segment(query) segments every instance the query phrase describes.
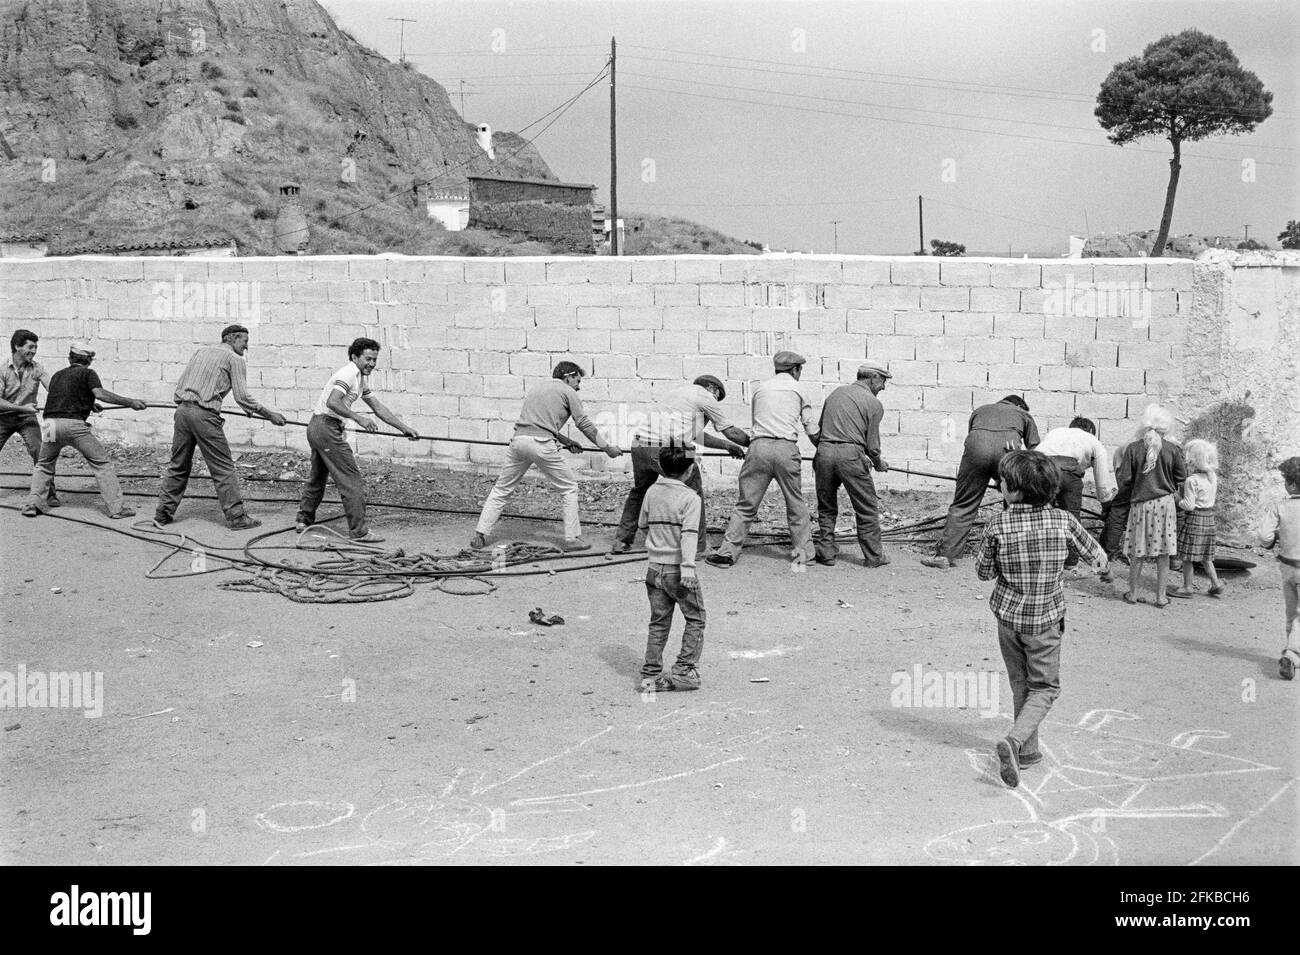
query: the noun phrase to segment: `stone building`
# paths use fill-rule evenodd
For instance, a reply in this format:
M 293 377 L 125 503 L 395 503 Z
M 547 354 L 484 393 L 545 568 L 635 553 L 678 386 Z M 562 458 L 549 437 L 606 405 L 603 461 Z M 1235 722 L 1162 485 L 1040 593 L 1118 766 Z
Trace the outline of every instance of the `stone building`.
M 594 185 L 553 181 L 479 176 L 470 176 L 469 181 L 470 195 L 469 226 L 518 233 L 557 244 L 565 251 L 591 253 L 595 250 L 591 231 Z

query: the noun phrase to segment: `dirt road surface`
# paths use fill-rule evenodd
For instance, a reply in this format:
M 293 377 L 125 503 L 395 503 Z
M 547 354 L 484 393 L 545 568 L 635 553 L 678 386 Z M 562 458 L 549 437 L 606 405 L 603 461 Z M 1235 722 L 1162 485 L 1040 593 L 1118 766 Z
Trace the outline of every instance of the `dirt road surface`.
M 751 548 L 735 568 L 701 570 L 708 622 L 700 692 L 641 696 L 635 689 L 648 618 L 642 564 L 588 559 L 586 572 L 503 578 L 490 596 L 453 596 L 421 584 L 408 599 L 328 607 L 218 589 L 234 572 L 153 581 L 144 575 L 169 549 L 55 518 L 27 519 L 0 509 L 0 671 L 102 673 L 102 716 L 69 707 L 0 707 L 0 861 L 12 864 L 224 864 L 639 863 L 716 865 L 770 863 L 1293 864 L 1297 862 L 1297 692 L 1276 675 L 1282 612 L 1274 561 L 1257 553 L 1258 569 L 1229 576 L 1224 598 L 1131 607 L 1092 575 L 1069 579 L 1062 694 L 1042 732 L 1047 757 L 1014 792 L 998 781 L 991 746 L 1009 727 L 1010 698 L 987 597 L 970 561 L 947 573 L 920 567 L 919 551 L 894 545 L 890 567 L 868 571 L 849 547 L 836 566 L 795 573 L 779 547 Z M 456 553 L 467 543 L 474 517 L 377 510 L 374 527 L 407 552 Z M 387 479 L 367 465 L 377 500 L 424 481 L 423 501 L 474 510 L 491 478 L 435 472 Z M 226 531 L 213 501 L 186 501 L 174 528 L 205 545 L 241 545 L 251 534 Z M 558 542 L 558 525 L 506 519 L 496 538 Z M 940 512 L 943 497 L 914 493 L 885 500 L 894 518 Z M 608 520 L 623 488 L 584 485 L 584 512 Z M 97 496 L 67 494 L 61 514 L 108 525 Z M 120 469 L 156 472 L 160 449 L 116 449 Z M 293 524 L 292 504 L 250 504 L 269 530 Z M 555 514 L 547 492 L 532 488 L 511 510 Z M 3 471 L 31 467 L 14 440 L 0 457 Z M 725 521 L 731 488 L 711 492 L 711 522 Z M 187 550 L 160 567 L 160 573 L 188 573 L 194 556 Z M 537 606 L 567 621 L 549 629 L 527 620 Z M 610 528 L 587 528 L 596 545 L 609 545 Z M 93 487 L 86 479 L 61 478 L 61 488 Z M 264 486 L 291 499 L 295 485 Z M 150 499 L 132 498 L 146 518 Z M 61 471 L 85 471 L 65 457 Z

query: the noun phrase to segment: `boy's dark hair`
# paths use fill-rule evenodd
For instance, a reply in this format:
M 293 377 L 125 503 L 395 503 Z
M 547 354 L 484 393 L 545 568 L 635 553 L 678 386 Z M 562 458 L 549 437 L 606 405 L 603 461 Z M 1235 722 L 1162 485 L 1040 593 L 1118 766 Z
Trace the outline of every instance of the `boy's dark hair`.
M 1082 430 L 1096 437 L 1097 431 L 1096 426 L 1094 422 L 1082 416 L 1077 416 L 1070 422 L 1069 427 Z
M 364 337 L 357 337 L 350 345 L 348 351 L 348 359 L 358 357 L 368 350 L 380 351 L 380 346 L 378 342 L 370 338 Z
M 686 473 L 693 462 L 690 453 L 685 448 L 678 446 L 667 446 L 660 451 L 658 459 L 660 467 L 666 477 L 677 479 Z
M 576 374 L 581 377 L 585 377 L 585 373 L 581 367 L 575 363 L 570 361 L 561 361 L 554 367 L 552 375 L 554 379 L 561 380 L 572 374 Z
M 1019 450 L 1004 455 L 998 464 L 999 477 L 1005 482 L 1009 491 L 1018 491 L 1021 496 L 1021 502 L 1034 506 L 1048 505 L 1055 498 L 1060 484 L 1060 471 L 1057 465 L 1045 455 L 1036 451 Z
M 39 336 L 35 333 L 26 329 L 18 329 L 11 335 L 11 353 L 15 352 L 29 341 L 39 342 Z
M 1029 407 L 1023 397 L 1012 394 L 1003 397 L 999 402 L 1010 403 L 1019 407 L 1028 413 Z
M 1284 480 L 1289 487 L 1300 487 L 1300 456 L 1294 456 L 1285 460 L 1278 465 L 1278 470 L 1282 473 Z

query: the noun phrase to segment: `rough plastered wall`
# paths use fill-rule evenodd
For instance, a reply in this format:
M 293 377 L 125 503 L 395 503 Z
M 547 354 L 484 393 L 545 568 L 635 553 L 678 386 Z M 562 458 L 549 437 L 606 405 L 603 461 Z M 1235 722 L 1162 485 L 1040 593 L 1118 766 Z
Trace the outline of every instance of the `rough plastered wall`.
M 1181 436 L 1206 438 L 1218 444 L 1221 462 L 1218 502 L 1221 518 L 1240 531 L 1254 520 L 1261 502 L 1285 495 L 1276 463 L 1300 452 L 1300 252 L 1272 253 L 1231 253 L 1212 250 L 1198 258 L 1195 287 L 1184 353 L 1184 386 L 1179 411 L 1186 423 Z
M 723 378 L 735 423 L 748 425 L 752 383 L 771 374 L 771 355 L 792 348 L 810 359 L 804 375 L 817 404 L 868 356 L 886 362 L 895 376 L 885 393 L 884 450 L 891 465 L 954 474 L 971 409 L 1010 392 L 1024 393 L 1042 430 L 1067 423 L 1077 413 L 1096 419 L 1107 445 L 1127 441 L 1145 404 L 1165 400 L 1189 422 L 1230 401 L 1245 401 L 1258 411 L 1240 467 L 1295 446 L 1295 264 L 1172 260 L 1031 260 L 779 255 L 618 258 L 467 258 L 346 257 L 221 259 L 95 258 L 0 260 L 0 328 L 30 327 L 42 335 L 41 359 L 57 369 L 72 338 L 89 338 L 100 351 L 95 366 L 110 389 L 166 402 L 195 345 L 217 341 L 221 327 L 235 320 L 252 327 L 248 380 L 259 399 L 303 421 L 330 374 L 346 361 L 346 344 L 363 334 L 384 346 L 373 384 L 389 405 L 426 435 L 508 441 L 521 398 L 560 359 L 573 358 L 590 372 L 581 392 L 592 416 L 621 442 L 662 393 L 704 372 Z M 498 447 L 358 438 L 361 453 L 488 468 L 502 458 Z M 130 441 L 169 441 L 170 415 L 157 411 L 102 414 L 94 425 L 108 436 Z M 304 431 L 231 417 L 226 428 L 233 443 L 305 449 Z M 624 470 L 627 463 L 591 454 L 578 461 L 591 474 Z M 734 475 L 736 463 L 712 458 L 708 470 Z M 1254 494 L 1244 479 L 1238 485 L 1244 506 Z

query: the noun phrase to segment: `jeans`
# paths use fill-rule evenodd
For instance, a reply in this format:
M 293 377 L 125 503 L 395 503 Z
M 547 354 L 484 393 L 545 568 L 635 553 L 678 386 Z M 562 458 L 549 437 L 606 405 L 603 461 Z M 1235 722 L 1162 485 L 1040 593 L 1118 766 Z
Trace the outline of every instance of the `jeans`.
M 877 495 L 865 451 L 855 444 L 823 442 L 818 445 L 813 464 L 816 481 L 819 526 L 816 544 L 817 558 L 831 561 L 838 555 L 838 545 L 835 539 L 835 526 L 838 516 L 838 490 L 842 483 L 847 492 L 855 515 L 858 541 L 865 559 L 869 564 L 883 559 Z
M 801 456 L 797 442 L 783 439 L 757 438 L 751 442 L 739 474 L 738 499 L 727 529 L 724 542 L 718 549 L 718 555 L 737 559 L 766 492 L 771 482 L 776 481 L 785 499 L 788 523 L 796 560 L 807 561 L 813 558 L 810 515 L 802 494 L 801 479 Z
M 576 540 L 581 534 L 578 487 L 577 481 L 564 459 L 558 442 L 554 438 L 538 439 L 527 435 L 514 437 L 507 449 L 505 467 L 486 500 L 476 530 L 485 536 L 490 533 L 520 481 L 531 467 L 536 466 L 552 487 L 561 492 L 564 518 L 564 535 L 566 540 Z
M 1081 513 L 1083 494 L 1083 478 L 1085 471 L 1075 458 L 1055 455 L 1050 458 L 1057 465 L 1061 475 L 1061 482 L 1054 503 L 1055 508 L 1069 512 L 1079 519 Z M 1077 550 L 1071 545 L 1068 550 L 1068 555 L 1064 567 L 1069 568 L 1077 565 L 1079 557 Z
M 224 432 L 224 420 L 220 413 L 191 402 L 178 404 L 174 417 L 174 433 L 171 459 L 163 477 L 155 515 L 167 519 L 173 518 L 190 480 L 195 447 L 201 451 L 214 483 L 219 503 L 227 521 L 234 521 L 246 514 L 240 490 L 237 471 Z
M 645 660 L 641 673 L 642 679 L 656 679 L 662 672 L 663 652 L 669 637 L 675 608 L 680 606 L 685 622 L 680 652 L 668 678 L 679 688 L 699 688 L 698 666 L 702 653 L 706 618 L 699 580 L 692 589 L 682 583 L 680 567 L 650 562 L 645 580 L 651 611 Z
M 645 495 L 661 474 L 658 459 L 661 446 L 657 445 L 637 446 L 632 447 L 631 455 L 633 470 L 633 486 L 628 495 L 616 534 L 616 540 L 631 545 L 636 537 L 639 517 Z M 704 510 L 704 499 L 701 474 L 698 463 L 685 474 L 683 483 L 697 493 L 701 500 L 701 508 L 697 555 L 702 554 L 707 546 L 706 520 Z
M 72 446 L 84 457 L 94 474 L 110 515 L 119 513 L 125 505 L 123 493 L 107 453 L 86 422 L 76 419 L 57 419 L 46 419 L 47 428 L 53 429 L 53 440 L 43 442 L 33 473 L 27 505 L 46 510 L 50 492 L 53 486 L 58 457 L 63 446 Z
M 297 521 L 309 525 L 315 523 L 317 509 L 323 499 L 328 478 L 333 478 L 341 498 L 351 538 L 364 537 L 368 532 L 363 478 L 350 448 L 346 441 L 343 421 L 330 416 L 315 414 L 310 420 L 307 433 L 308 442 L 311 449 L 311 469 L 300 500 Z
M 1007 737 L 1017 743 L 1022 758 L 1037 755 L 1039 751 L 1038 728 L 1060 692 L 1059 667 L 1060 650 L 1064 629 L 1064 621 L 1036 634 L 1019 632 L 999 619 L 998 633 L 1002 657 L 1006 666 L 1012 691 L 1015 722 Z
M 5 413 L 0 413 L 0 450 L 6 445 L 11 436 L 18 434 L 23 441 L 34 464 L 39 460 L 42 443 L 40 425 L 36 418 Z M 53 482 L 50 482 L 46 500 L 51 503 L 58 503 Z

